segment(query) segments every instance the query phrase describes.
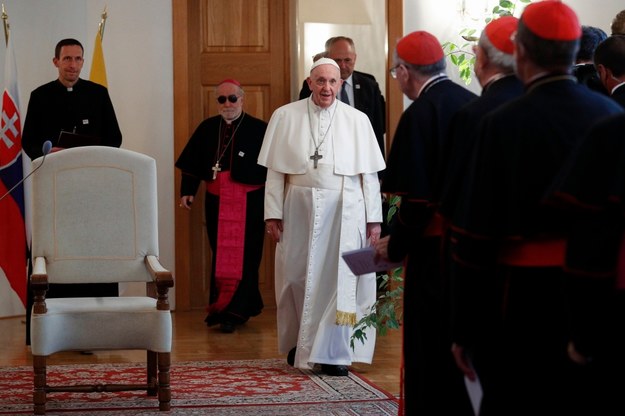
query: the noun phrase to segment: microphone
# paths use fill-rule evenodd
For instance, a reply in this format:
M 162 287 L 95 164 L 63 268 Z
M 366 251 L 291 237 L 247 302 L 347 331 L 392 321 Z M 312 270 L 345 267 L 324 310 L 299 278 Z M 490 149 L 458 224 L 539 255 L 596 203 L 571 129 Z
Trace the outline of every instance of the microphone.
M 16 188 L 20 185 L 42 166 L 45 160 L 47 154 L 51 151 L 52 147 L 52 143 L 50 140 L 46 140 L 43 144 L 42 148 L 43 158 L 41 163 L 33 170 L 26 176 L 19 181 L 4 194 L 0 198 L 0 202 L 7 196 Z
M 43 144 L 42 149 L 42 153 L 44 157 L 43 161 L 42 159 L 42 165 L 45 158 L 45 156 L 51 151 L 52 147 L 52 143 L 50 140 L 46 140 Z

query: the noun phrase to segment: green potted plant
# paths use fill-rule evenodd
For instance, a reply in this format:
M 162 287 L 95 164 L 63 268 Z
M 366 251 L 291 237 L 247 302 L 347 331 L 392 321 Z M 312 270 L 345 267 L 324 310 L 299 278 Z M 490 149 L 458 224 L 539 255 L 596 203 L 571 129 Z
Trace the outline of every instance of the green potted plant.
M 466 85 L 470 85 L 473 75 L 473 69 L 475 62 L 475 55 L 471 48 L 479 39 L 479 34 L 477 29 L 465 28 L 459 32 L 459 35 L 466 43 L 459 44 L 449 41 L 442 44 L 443 49 L 449 58 L 451 63 L 458 68 L 460 78 L 464 81 Z M 492 9 L 491 15 L 486 17 L 484 23 L 487 24 L 492 20 L 504 16 L 512 15 L 516 12 L 517 3 L 528 4 L 533 0 L 500 0 L 498 4 Z

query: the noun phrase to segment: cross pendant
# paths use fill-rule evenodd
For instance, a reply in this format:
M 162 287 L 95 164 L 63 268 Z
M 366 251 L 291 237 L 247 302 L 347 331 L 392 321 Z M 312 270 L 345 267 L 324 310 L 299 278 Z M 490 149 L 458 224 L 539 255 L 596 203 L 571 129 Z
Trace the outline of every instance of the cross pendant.
M 314 168 L 317 169 L 318 165 L 318 160 L 324 157 L 321 155 L 319 155 L 318 150 L 315 150 L 315 151 L 314 155 L 310 156 L 310 159 L 314 161 Z
M 215 167 L 214 165 L 211 169 L 213 170 L 213 175 L 212 179 L 215 180 L 217 177 L 217 173 L 222 170 L 220 166 L 219 162 L 216 162 Z

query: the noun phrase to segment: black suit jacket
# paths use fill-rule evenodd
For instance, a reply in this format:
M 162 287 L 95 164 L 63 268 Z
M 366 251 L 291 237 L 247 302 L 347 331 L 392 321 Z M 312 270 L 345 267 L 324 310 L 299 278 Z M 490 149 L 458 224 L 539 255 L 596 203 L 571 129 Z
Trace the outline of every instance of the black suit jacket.
M 354 103 L 353 107 L 365 113 L 369 118 L 375 134 L 383 156 L 385 156 L 384 136 L 386 129 L 385 100 L 381 92 L 378 84 L 374 76 L 370 74 L 354 71 L 352 75 L 354 98 Z M 302 88 L 299 94 L 299 99 L 309 98 L 311 92 L 306 81 L 304 81 Z
M 613 99 L 623 107 L 625 108 L 625 86 L 623 85 L 622 85 L 615 89 L 612 94 L 611 97 Z

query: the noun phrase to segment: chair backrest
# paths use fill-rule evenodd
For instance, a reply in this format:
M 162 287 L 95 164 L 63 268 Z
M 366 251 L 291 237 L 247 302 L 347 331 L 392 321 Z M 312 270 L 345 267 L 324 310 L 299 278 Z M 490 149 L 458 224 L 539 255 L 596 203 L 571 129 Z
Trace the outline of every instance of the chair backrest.
M 155 159 L 139 153 L 123 149 L 100 146 L 88 146 L 62 150 L 37 159 L 33 163 L 33 169 L 42 165 L 33 175 L 32 208 L 32 257 L 46 257 L 49 283 L 86 283 L 152 281 L 143 261 L 146 255 L 158 255 L 158 243 L 156 167 Z

